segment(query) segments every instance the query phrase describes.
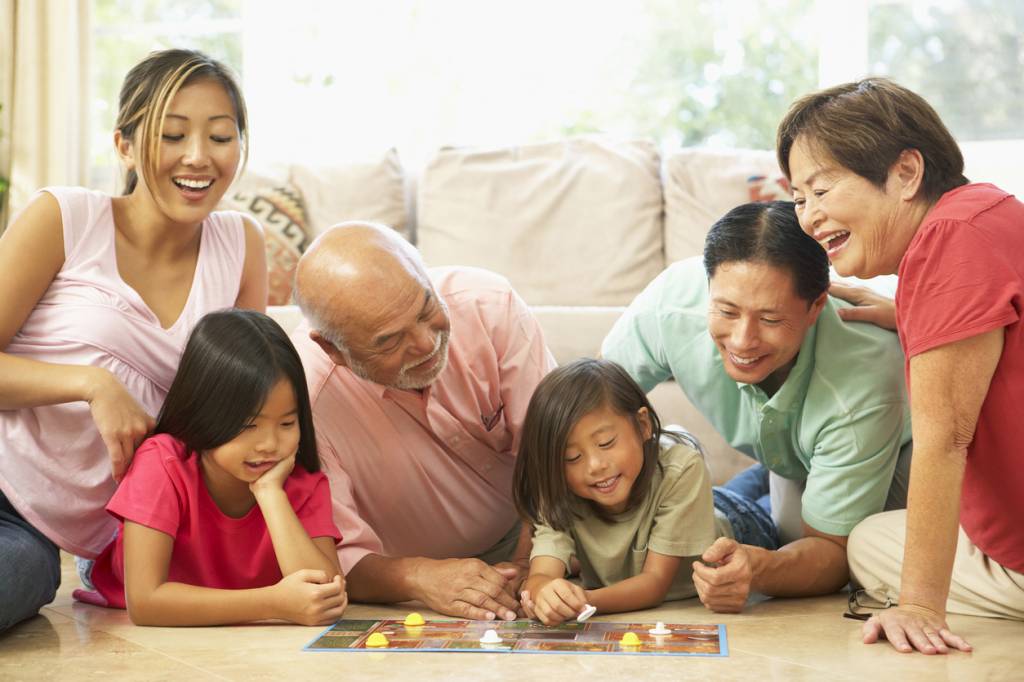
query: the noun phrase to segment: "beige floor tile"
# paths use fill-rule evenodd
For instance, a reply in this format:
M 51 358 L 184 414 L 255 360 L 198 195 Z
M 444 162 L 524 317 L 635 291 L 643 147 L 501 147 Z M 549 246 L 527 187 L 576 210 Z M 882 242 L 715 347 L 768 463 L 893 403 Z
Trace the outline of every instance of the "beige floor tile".
M 124 611 L 97 608 L 72 602 L 69 595 L 78 582 L 72 562 L 64 560 L 64 583 L 56 601 L 39 616 L 0 637 L 0 679 L 208 679 L 251 680 L 310 678 L 403 681 L 440 679 L 485 681 L 511 679 L 672 680 L 689 677 L 717 680 L 818 680 L 840 681 L 1024 679 L 1024 623 L 961 617 L 951 617 L 951 625 L 976 645 L 975 654 L 938 657 L 898 654 L 886 645 L 864 646 L 859 639 L 859 623 L 841 618 L 846 602 L 845 595 L 789 600 L 755 600 L 742 615 L 711 614 L 696 600 L 670 603 L 643 613 L 642 619 L 681 623 L 725 623 L 731 652 L 727 658 L 629 656 L 305 652 L 301 649 L 324 629 L 272 624 L 214 628 L 150 628 L 133 626 Z M 347 618 L 403 618 L 414 606 L 351 606 Z M 594 620 L 635 620 L 635 613 L 596 616 Z
M 158 680 L 214 680 L 218 677 L 186 662 L 93 628 L 45 608 L 40 615 L 0 636 L 0 680 L 118 680 L 135 679 Z

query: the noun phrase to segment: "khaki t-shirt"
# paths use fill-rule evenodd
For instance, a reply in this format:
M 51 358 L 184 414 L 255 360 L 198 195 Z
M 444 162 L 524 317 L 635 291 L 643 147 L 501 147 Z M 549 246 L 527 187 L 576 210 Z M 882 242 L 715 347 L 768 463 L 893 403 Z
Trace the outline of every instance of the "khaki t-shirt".
M 697 595 L 692 579 L 691 563 L 705 551 L 718 536 L 732 536 L 725 519 L 719 519 L 714 512 L 710 480 L 702 456 L 683 444 L 660 451 L 658 465 L 652 476 L 650 493 L 641 504 L 606 521 L 596 514 L 588 502 L 576 499 L 573 505 L 575 520 L 570 532 L 559 532 L 544 524 L 536 524 L 531 557 L 546 556 L 557 558 L 568 567 L 572 556 L 576 556 L 581 565 L 581 576 L 584 588 L 591 589 L 612 585 L 641 573 L 649 549 L 663 555 L 684 557 L 676 576 L 666 595 L 666 600 L 687 598 Z

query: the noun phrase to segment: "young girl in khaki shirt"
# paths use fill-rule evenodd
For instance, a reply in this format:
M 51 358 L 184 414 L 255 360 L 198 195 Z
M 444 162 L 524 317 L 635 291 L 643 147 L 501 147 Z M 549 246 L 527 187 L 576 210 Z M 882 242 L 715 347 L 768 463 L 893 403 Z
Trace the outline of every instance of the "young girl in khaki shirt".
M 527 614 L 550 626 L 578 616 L 589 603 L 600 612 L 623 612 L 658 606 L 663 600 L 696 596 L 689 565 L 720 535 L 731 535 L 728 522 L 716 517 L 708 473 L 701 455 L 681 437 L 661 430 L 660 421 L 640 387 L 619 365 L 607 360 L 582 359 L 552 371 L 537 387 L 526 414 L 514 478 L 514 497 L 519 512 L 536 526 L 529 575 L 522 588 L 521 602 Z M 578 560 L 583 587 L 565 579 L 574 560 Z M 659 446 L 663 434 L 677 443 L 664 449 Z

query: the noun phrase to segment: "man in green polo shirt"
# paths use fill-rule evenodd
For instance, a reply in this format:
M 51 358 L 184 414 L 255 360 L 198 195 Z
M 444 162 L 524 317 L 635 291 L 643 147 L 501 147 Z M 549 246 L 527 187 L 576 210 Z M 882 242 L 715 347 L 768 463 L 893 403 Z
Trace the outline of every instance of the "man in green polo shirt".
M 849 580 L 845 549 L 847 536 L 858 522 L 876 512 L 905 505 L 905 488 L 886 503 L 901 450 L 907 444 L 901 470 L 909 463 L 910 421 L 903 371 L 904 359 L 896 335 L 871 325 L 843 323 L 836 311 L 844 302 L 828 297 L 828 259 L 822 247 L 800 230 L 791 202 L 740 205 L 717 222 L 708 233 L 703 262 L 698 257 L 673 264 L 637 296 L 603 342 L 602 355 L 621 364 L 645 390 L 672 378 L 729 443 L 800 489 L 800 532 L 798 538 L 775 551 L 740 544 L 726 537 L 717 540 L 694 566 L 694 580 L 703 604 L 716 611 L 740 611 L 751 591 L 777 596 L 803 596 L 830 593 L 842 588 Z

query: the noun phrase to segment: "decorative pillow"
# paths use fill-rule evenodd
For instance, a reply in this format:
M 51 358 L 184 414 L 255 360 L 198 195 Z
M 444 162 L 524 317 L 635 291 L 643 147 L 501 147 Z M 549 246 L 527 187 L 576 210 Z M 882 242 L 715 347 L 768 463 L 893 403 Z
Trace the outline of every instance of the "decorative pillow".
M 482 267 L 506 276 L 529 305 L 626 305 L 664 268 L 662 206 L 659 154 L 653 143 L 580 138 L 557 142 L 496 149 L 442 148 L 420 177 L 417 216 L 418 245 L 428 266 L 467 265 Z
M 789 198 L 787 186 L 783 195 L 778 196 L 780 188 L 772 178 L 782 179 L 774 152 L 742 149 L 724 150 L 701 148 L 686 148 L 676 152 L 665 160 L 665 233 L 666 261 L 670 263 L 703 253 L 704 240 L 711 225 L 732 208 L 745 202 Z
M 292 287 L 296 265 L 309 240 L 306 224 L 307 220 L 303 199 L 296 188 L 286 183 L 270 180 L 268 184 L 261 184 L 257 178 L 249 177 L 230 192 L 221 202 L 220 208 L 236 210 L 250 215 L 263 227 L 266 246 L 268 273 L 268 305 L 286 305 L 290 303 Z

